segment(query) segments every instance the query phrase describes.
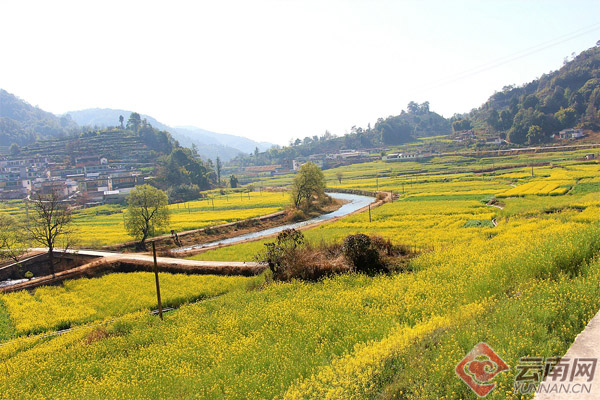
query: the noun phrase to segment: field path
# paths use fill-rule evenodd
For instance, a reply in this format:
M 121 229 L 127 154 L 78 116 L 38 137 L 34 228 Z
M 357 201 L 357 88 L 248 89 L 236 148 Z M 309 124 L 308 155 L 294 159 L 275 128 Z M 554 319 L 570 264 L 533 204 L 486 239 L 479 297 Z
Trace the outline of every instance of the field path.
M 91 277 L 100 275 L 106 272 L 123 270 L 130 271 L 153 271 L 153 256 L 144 254 L 126 254 L 110 252 L 89 250 L 76 250 L 68 249 L 67 253 L 98 258 L 86 264 L 50 275 L 43 276 L 27 281 L 22 281 L 13 285 L 0 287 L 0 292 L 11 292 L 38 287 L 44 285 L 50 285 L 59 283 L 67 279 L 75 279 L 83 277 Z M 157 264 L 160 272 L 196 274 L 229 275 L 237 275 L 250 276 L 260 274 L 266 267 L 261 264 L 253 262 L 223 261 L 203 261 L 164 257 L 157 257 Z M 39 248 L 34 250 L 47 251 L 47 249 Z

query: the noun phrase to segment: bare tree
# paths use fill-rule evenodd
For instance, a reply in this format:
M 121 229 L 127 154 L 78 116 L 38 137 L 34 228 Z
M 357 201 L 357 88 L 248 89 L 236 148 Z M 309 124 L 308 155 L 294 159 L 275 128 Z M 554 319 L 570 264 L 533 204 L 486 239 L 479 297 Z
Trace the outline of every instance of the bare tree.
M 72 230 L 70 229 L 71 219 L 71 212 L 65 199 L 58 191 L 53 191 L 49 194 L 34 193 L 29 201 L 31 206 L 30 218 L 25 229 L 32 241 L 48 248 L 48 255 L 50 271 L 54 277 L 55 272 L 54 249 L 61 239 L 61 244 L 65 251 L 69 247 L 71 238 Z
M 0 260 L 12 260 L 16 268 L 14 270 L 15 274 L 20 266 L 19 262 L 22 256 L 25 252 L 25 248 L 24 241 L 14 217 L 8 214 L 0 214 Z

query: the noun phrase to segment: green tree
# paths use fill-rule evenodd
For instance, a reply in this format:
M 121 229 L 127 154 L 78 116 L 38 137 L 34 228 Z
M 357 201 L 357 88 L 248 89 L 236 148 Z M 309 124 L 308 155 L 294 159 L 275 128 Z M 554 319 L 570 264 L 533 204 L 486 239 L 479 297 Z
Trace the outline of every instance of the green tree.
M 20 147 L 16 143 L 12 143 L 9 148 L 9 151 L 11 155 L 15 156 L 19 154 L 21 150 L 20 151 Z
M 452 128 L 454 132 L 458 132 L 467 131 L 472 129 L 472 125 L 470 120 L 466 119 L 462 119 L 460 120 L 454 121 L 452 124 Z
M 541 142 L 543 138 L 542 131 L 541 127 L 540 127 L 536 125 L 531 125 L 528 130 L 527 137 L 528 144 L 536 144 Z
M 119 118 L 120 126 L 122 130 L 124 127 L 124 119 L 123 115 L 120 115 Z
M 217 155 L 215 168 L 217 177 L 217 184 L 219 184 L 220 186 L 221 180 L 221 174 L 222 164 L 220 159 Z
M 236 179 L 235 175 L 231 175 L 229 179 L 231 189 L 232 188 L 237 188 L 239 183 L 237 177 Z
M 419 109 L 419 104 L 413 101 L 410 101 L 407 107 L 408 112 L 414 114 L 418 113 Z
M 134 238 L 140 240 L 139 247 L 144 248 L 146 239 L 150 236 L 154 234 L 156 230 L 167 226 L 169 219 L 168 197 L 165 192 L 152 186 L 145 184 L 134 188 L 130 193 L 128 197 L 128 205 L 124 223 L 126 231 Z
M 557 112 L 555 114 L 555 118 L 560 122 L 561 128 L 569 128 L 573 127 L 576 123 L 577 119 L 577 112 L 573 108 L 569 107 L 570 108 L 562 108 Z
M 486 120 L 487 123 L 491 130 L 495 131 L 499 129 L 500 127 L 500 119 L 499 114 L 496 109 L 492 109 L 489 114 Z
M 141 123 L 141 117 L 139 113 L 134 112 L 132 113 L 131 113 L 129 118 L 127 122 L 127 129 L 129 129 L 136 133 L 138 133 Z
M 292 203 L 295 208 L 310 208 L 311 203 L 314 196 L 320 199 L 324 198 L 325 180 L 323 173 L 317 165 L 311 162 L 308 162 L 301 166 L 297 174 L 294 179 L 292 186 Z
M 177 147 L 167 157 L 162 160 L 162 164 L 157 173 L 157 181 L 163 189 L 180 185 L 196 185 L 202 190 L 209 189 L 211 185 L 209 169 L 198 159 L 194 156 L 192 150 L 185 148 Z

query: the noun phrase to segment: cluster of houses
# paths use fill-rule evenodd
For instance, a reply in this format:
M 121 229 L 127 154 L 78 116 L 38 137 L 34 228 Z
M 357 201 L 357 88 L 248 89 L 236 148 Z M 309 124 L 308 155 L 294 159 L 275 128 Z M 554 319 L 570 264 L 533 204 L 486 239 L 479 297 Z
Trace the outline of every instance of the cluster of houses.
M 426 152 L 422 153 L 393 153 L 382 157 L 383 162 L 391 162 L 412 161 L 419 161 L 424 160 L 430 158 L 434 156 L 434 154 L 430 152 Z
M 144 183 L 144 178 L 140 171 L 111 166 L 106 158 L 93 155 L 75 158 L 74 163 L 58 163 L 52 162 L 46 157 L 0 158 L 0 200 L 19 199 L 25 198 L 33 191 L 45 194 L 55 192 L 83 204 L 94 205 L 107 203 L 122 202 L 130 190 L 137 185 Z
M 452 140 L 455 142 L 478 142 L 487 144 L 498 145 L 506 142 L 499 137 L 490 137 L 483 139 L 475 135 L 474 131 L 466 131 L 464 132 L 460 132 L 453 135 Z M 577 129 L 572 128 L 568 129 L 564 129 L 557 133 L 552 136 L 556 139 L 576 139 L 583 138 L 584 134 L 582 129 Z
M 559 132 L 555 137 L 562 139 L 577 139 L 581 138 L 585 135 L 584 134 L 582 129 L 576 129 L 570 128 L 572 129 L 564 129 Z
M 244 177 L 250 177 L 271 176 L 288 174 L 296 172 L 301 166 L 310 161 L 314 163 L 323 169 L 360 162 L 370 161 L 380 157 L 372 157 L 369 152 L 350 149 L 348 150 L 341 150 L 337 153 L 315 154 L 305 157 L 300 157 L 290 160 L 284 160 L 281 164 L 269 165 L 251 166 L 244 168 Z M 379 151 L 382 149 L 374 149 Z
M 341 150 L 337 153 L 314 154 L 307 157 L 300 157 L 292 161 L 292 168 L 295 172 L 304 164 L 309 161 L 315 163 L 322 169 L 326 169 L 335 166 L 351 164 L 353 163 L 369 161 L 374 157 L 369 157 L 369 152 L 351 149 Z

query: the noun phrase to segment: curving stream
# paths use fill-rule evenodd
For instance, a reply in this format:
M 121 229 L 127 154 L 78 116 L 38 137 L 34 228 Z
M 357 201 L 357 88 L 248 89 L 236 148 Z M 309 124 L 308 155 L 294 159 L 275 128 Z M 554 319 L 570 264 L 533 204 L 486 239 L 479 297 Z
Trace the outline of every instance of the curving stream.
M 340 193 L 327 193 L 331 198 L 348 201 L 338 209 L 330 213 L 321 215 L 312 219 L 296 223 L 288 224 L 275 227 L 260 231 L 249 233 L 234 237 L 217 241 L 193 245 L 171 250 L 173 252 L 181 252 L 226 244 L 231 244 L 250 239 L 256 239 L 278 233 L 286 229 L 294 229 L 317 222 L 329 220 L 338 217 L 344 216 L 354 212 L 376 201 L 373 197 L 352 194 Z

